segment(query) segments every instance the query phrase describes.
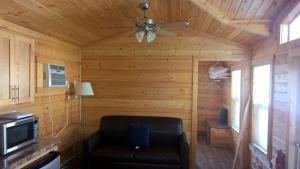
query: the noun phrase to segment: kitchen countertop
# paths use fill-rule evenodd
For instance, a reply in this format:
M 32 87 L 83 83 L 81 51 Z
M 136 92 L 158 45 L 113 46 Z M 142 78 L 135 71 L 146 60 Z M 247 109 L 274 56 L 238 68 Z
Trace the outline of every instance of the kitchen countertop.
M 11 153 L 5 156 L 0 156 L 0 168 L 3 169 L 14 169 L 31 160 L 36 157 L 37 157 L 50 150 L 57 146 L 58 146 L 59 142 L 57 139 L 49 138 L 43 138 L 45 139 L 40 139 L 38 143 L 35 143 L 28 146 L 17 151 Z

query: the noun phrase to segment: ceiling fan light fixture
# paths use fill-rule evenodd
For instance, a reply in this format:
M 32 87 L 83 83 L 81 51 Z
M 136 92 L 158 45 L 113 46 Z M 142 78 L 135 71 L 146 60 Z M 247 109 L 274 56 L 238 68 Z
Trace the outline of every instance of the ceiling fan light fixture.
M 191 24 L 186 20 L 161 23 L 157 24 L 152 18 L 148 17 L 147 12 L 149 10 L 150 6 L 150 0 L 143 0 L 146 2 L 140 3 L 139 7 L 144 13 L 144 17 L 145 18 L 141 19 L 138 17 L 133 17 L 131 16 L 132 19 L 134 19 L 135 24 L 138 29 L 138 30 L 135 34 L 136 38 L 139 43 L 143 42 L 144 36 L 146 39 L 147 43 L 151 43 L 155 41 L 156 37 L 156 32 L 158 35 L 173 36 L 177 36 L 177 32 L 171 32 L 164 29 L 173 28 L 184 28 L 189 26 Z
M 148 31 L 147 34 L 147 42 L 149 43 L 153 42 L 156 38 L 156 34 L 154 32 L 150 31 Z
M 141 31 L 137 31 L 135 35 L 136 35 L 136 37 L 137 41 L 141 43 L 143 40 L 143 36 L 144 38 L 145 33 L 142 29 Z

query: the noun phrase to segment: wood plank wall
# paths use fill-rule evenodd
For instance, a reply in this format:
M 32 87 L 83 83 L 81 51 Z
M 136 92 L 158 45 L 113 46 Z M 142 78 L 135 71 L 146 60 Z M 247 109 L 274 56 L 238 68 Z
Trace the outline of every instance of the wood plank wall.
M 289 121 L 291 112 L 290 108 L 291 100 L 292 99 L 290 93 L 291 93 L 290 88 L 291 84 L 289 79 L 291 75 L 291 61 L 293 56 L 299 56 L 300 46 L 300 40 L 293 41 L 282 45 L 278 45 L 279 40 L 274 38 L 270 38 L 266 40 L 259 43 L 252 47 L 253 60 L 260 60 L 271 56 L 275 56 L 274 72 L 273 95 L 273 107 L 272 105 L 273 113 L 273 126 L 271 131 L 272 133 L 272 158 L 276 155 L 277 150 L 283 150 L 288 152 L 289 140 Z M 257 160 L 254 156 L 252 159 L 252 168 L 256 168 L 261 162 Z
M 66 66 L 66 78 L 70 81 L 78 81 L 80 78 L 80 72 L 79 68 L 80 64 L 80 52 L 78 47 L 69 44 L 44 35 L 6 21 L 0 19 L 0 27 L 2 27 L 14 31 L 31 36 L 35 38 L 35 54 L 37 66 L 37 81 L 42 80 L 42 71 L 41 67 L 43 63 L 48 63 L 64 65 Z M 64 88 L 51 88 L 48 93 L 48 88 L 44 88 L 38 83 L 35 95 L 35 103 L 15 105 L 12 106 L 0 107 L 0 114 L 14 110 L 31 112 L 35 115 L 39 117 L 40 127 L 39 134 L 41 139 L 52 135 L 51 123 L 49 115 L 49 111 L 52 110 L 54 123 L 54 134 L 64 126 L 66 119 L 64 94 L 65 90 Z M 69 102 L 69 125 L 59 137 L 61 141 L 60 150 L 63 151 L 67 151 L 72 150 L 72 146 L 78 141 L 77 136 L 80 125 L 79 124 L 79 99 L 74 99 Z M 50 104 L 48 95 L 50 94 L 51 104 Z
M 244 59 L 249 56 L 248 49 L 233 44 L 227 43 L 206 37 L 182 37 L 166 38 L 158 37 L 153 44 L 137 43 L 135 39 L 130 37 L 126 36 L 93 44 L 84 48 L 82 52 L 82 81 L 91 81 L 95 89 L 96 97 L 86 98 L 84 106 L 85 116 L 85 130 L 87 135 L 95 131 L 99 128 L 99 121 L 102 116 L 107 115 L 132 115 L 161 116 L 180 117 L 184 122 L 184 129 L 187 133 L 190 140 L 191 130 L 192 87 L 192 69 L 193 63 L 192 58 L 195 57 L 202 61 L 231 60 Z
M 221 91 L 222 95 L 222 106 L 228 109 L 229 114 L 228 121 L 228 122 L 230 126 L 232 121 L 231 118 L 232 120 L 231 109 L 231 79 L 227 79 L 222 82 L 222 87 Z
M 126 55 L 126 57 L 137 57 L 128 59 L 115 59 L 118 55 L 110 57 L 108 54 L 113 54 L 117 51 L 113 49 L 106 50 L 100 46 L 95 48 L 96 52 L 91 54 L 89 50 L 84 50 L 82 54 L 83 55 L 82 64 L 82 75 L 83 81 L 91 81 L 95 92 L 95 97 L 85 99 L 84 109 L 85 115 L 84 122 L 87 136 L 99 128 L 99 122 L 101 118 L 106 115 L 125 115 L 148 116 L 156 116 L 177 117 L 183 119 L 184 128 L 190 139 L 191 131 L 192 82 L 192 60 L 182 60 L 158 58 L 153 59 L 151 55 L 146 58 L 142 54 Z M 121 47 L 126 44 L 121 44 Z
M 211 80 L 210 79 L 208 75 L 208 70 L 210 66 L 216 63 L 217 62 L 199 62 L 198 67 L 198 119 L 197 117 L 198 123 L 198 133 L 201 134 L 206 134 L 206 130 L 207 126 L 205 121 L 208 119 L 218 119 L 219 117 L 219 112 L 222 105 L 222 84 Z

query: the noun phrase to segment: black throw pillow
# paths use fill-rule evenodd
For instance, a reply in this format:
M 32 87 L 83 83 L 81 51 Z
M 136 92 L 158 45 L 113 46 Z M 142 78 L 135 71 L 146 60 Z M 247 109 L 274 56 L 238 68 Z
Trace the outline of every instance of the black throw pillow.
M 128 127 L 128 144 L 130 148 L 138 149 L 141 148 L 146 148 L 150 146 L 150 125 L 144 124 L 129 124 Z
M 228 110 L 226 108 L 222 108 L 220 112 L 219 121 L 219 123 L 223 125 L 227 125 L 228 121 Z

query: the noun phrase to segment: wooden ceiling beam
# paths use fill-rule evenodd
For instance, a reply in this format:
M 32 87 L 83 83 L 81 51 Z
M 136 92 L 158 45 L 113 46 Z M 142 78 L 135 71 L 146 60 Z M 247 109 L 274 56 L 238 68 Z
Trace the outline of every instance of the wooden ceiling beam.
M 272 22 L 272 20 L 252 20 L 248 19 L 238 20 L 234 19 L 233 21 L 232 19 L 230 23 L 233 24 L 250 24 L 248 23 L 255 24 L 271 24 Z
M 266 37 L 270 36 L 269 26 L 265 24 L 257 24 L 251 23 L 249 24 L 232 24 L 228 25 L 231 26 L 235 28 L 255 34 L 263 36 L 268 36 Z
M 193 4 L 197 5 L 200 9 L 204 11 L 209 15 L 221 23 L 244 31 L 258 35 L 269 37 L 271 33 L 269 29 L 269 26 L 271 21 L 269 20 L 234 20 L 227 18 L 225 14 L 224 14 L 204 0 L 190 0 Z

